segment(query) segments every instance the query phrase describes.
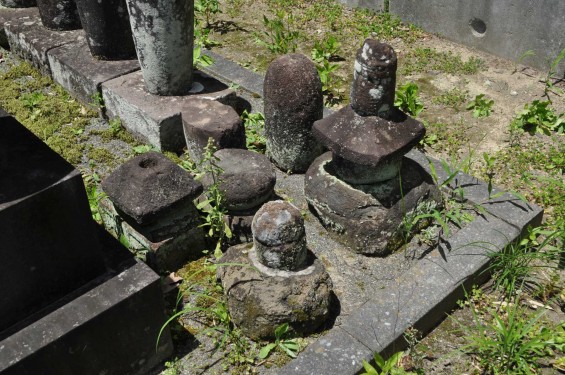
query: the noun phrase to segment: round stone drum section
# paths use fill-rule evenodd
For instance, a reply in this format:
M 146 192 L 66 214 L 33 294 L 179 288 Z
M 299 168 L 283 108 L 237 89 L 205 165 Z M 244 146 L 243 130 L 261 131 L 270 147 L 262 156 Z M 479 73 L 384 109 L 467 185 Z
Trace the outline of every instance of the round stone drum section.
M 234 148 L 245 149 L 245 129 L 241 119 L 235 110 L 231 107 L 213 100 L 199 99 L 195 99 L 190 102 L 190 108 L 183 112 L 183 126 L 185 138 L 189 154 L 193 160 L 198 161 L 202 159 L 203 153 L 209 138 L 213 138 L 216 148 L 220 149 L 229 148 Z
M 213 155 L 218 158 L 217 164 L 223 171 L 220 177 L 220 189 L 225 193 L 226 205 L 229 212 L 239 212 L 249 210 L 259 206 L 271 198 L 274 193 L 274 188 L 276 181 L 276 176 L 274 167 L 266 156 L 251 151 L 240 149 L 220 149 Z M 204 182 L 206 186 L 212 183 L 211 178 L 206 178 Z

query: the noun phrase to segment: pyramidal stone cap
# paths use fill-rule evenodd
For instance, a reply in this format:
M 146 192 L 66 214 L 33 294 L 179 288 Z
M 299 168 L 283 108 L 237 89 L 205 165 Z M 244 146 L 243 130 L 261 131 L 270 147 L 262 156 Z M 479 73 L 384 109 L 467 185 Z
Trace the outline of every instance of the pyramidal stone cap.
M 316 138 L 336 155 L 355 164 L 370 166 L 376 166 L 403 155 L 416 145 L 425 136 L 425 129 L 422 123 L 412 118 L 395 108 L 390 121 L 376 116 L 361 116 L 354 111 L 350 105 L 327 117 L 314 123 L 313 133 Z
M 192 176 L 160 153 L 154 152 L 148 152 L 132 159 L 120 166 L 108 177 L 101 183 L 104 191 L 116 207 L 136 221 L 139 225 L 145 225 L 154 222 L 160 217 L 193 200 L 204 191 L 201 183 L 194 180 Z

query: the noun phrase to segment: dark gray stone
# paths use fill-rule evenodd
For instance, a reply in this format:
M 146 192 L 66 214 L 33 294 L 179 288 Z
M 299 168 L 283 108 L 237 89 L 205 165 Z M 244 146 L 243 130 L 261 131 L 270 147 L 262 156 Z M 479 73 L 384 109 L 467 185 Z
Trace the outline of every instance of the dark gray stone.
M 217 149 L 230 148 L 245 148 L 246 143 L 245 134 L 245 129 L 241 119 L 235 110 L 229 106 L 216 101 L 201 99 L 195 99 L 186 104 L 181 113 L 183 121 L 183 129 L 186 142 L 187 148 L 191 157 L 194 161 L 201 161 L 204 151 L 210 137 L 214 140 L 214 144 Z
M 37 0 L 37 4 L 43 25 L 48 29 L 61 31 L 81 29 L 81 24 L 76 5 L 75 0 Z
M 397 63 L 397 59 L 396 54 L 391 46 L 385 43 L 381 43 L 373 39 L 366 39 L 362 47 L 357 51 L 354 69 L 354 75 L 350 98 L 351 106 L 356 113 L 362 116 L 378 116 L 384 118 L 389 118 L 394 107 Z
M 144 264 L 133 259 L 120 267 L 117 272 L 99 280 L 99 284 L 74 294 L 70 300 L 64 302 L 60 307 L 8 337 L 0 341 L 0 372 L 4 375 L 27 375 L 46 374 L 69 375 L 141 375 L 146 373 L 166 358 L 171 355 L 173 348 L 168 328 L 164 330 L 157 346 L 157 336 L 165 320 L 161 289 L 160 278 Z M 114 247 L 112 251 L 121 250 Z
M 2 241 L 0 256 L 3 260 L 0 269 L 0 285 L 9 286 L 0 293 L 0 331 L 3 330 L 104 273 L 105 269 L 98 240 L 94 235 L 95 224 L 92 220 L 81 174 L 12 117 L 0 117 L 0 169 L 6 178 L 0 179 L 0 237 Z
M 296 272 L 272 270 L 262 265 L 256 258 L 255 250 L 249 244 L 230 247 L 221 259 L 221 263 L 236 263 L 245 264 L 250 266 L 223 266 L 218 268 L 217 274 L 228 297 L 228 306 L 233 322 L 239 327 L 246 336 L 256 340 L 273 338 L 276 327 L 284 323 L 289 323 L 289 327 L 292 333 L 309 334 L 316 330 L 328 317 L 332 282 L 321 262 L 310 252 L 307 267 L 303 270 Z
M 373 358 L 374 351 L 370 349 L 339 327 L 334 327 L 315 342 L 311 344 L 295 359 L 276 372 L 279 375 L 318 375 L 322 374 L 327 375 L 354 375 L 359 373 L 363 365 L 363 360 L 371 361 Z
M 384 0 L 337 0 L 341 3 L 346 5 L 350 7 L 356 7 L 365 8 L 377 11 L 385 11 Z
M 223 171 L 220 176 L 220 188 L 225 194 L 225 204 L 229 212 L 241 212 L 256 208 L 273 196 L 276 179 L 275 169 L 266 156 L 251 151 L 231 148 L 227 148 L 218 151 L 213 155 L 219 159 L 216 163 Z M 204 180 L 205 185 L 211 184 L 213 180 L 209 177 Z
M 198 71 L 194 71 L 194 81 L 200 83 L 204 88 L 201 92 L 182 96 L 160 96 L 151 94 L 146 90 L 141 72 L 137 71 L 102 83 L 102 93 L 105 105 L 106 113 L 110 118 L 119 117 L 124 127 L 139 138 L 161 150 L 180 151 L 186 146 L 183 130 L 181 113 L 190 114 L 191 102 L 194 98 L 214 100 L 231 106 L 236 100 L 235 92 L 226 85 L 211 77 Z
M 137 60 L 107 61 L 102 61 L 95 58 L 90 54 L 85 42 L 83 41 L 76 43 L 71 43 L 49 50 L 47 54 L 52 74 L 53 80 L 61 85 L 75 97 L 84 103 L 89 103 L 93 102 L 93 95 L 100 92 L 101 84 L 107 81 L 140 69 Z
M 126 215 L 118 211 L 112 202 L 105 197 L 99 203 L 99 209 L 105 228 L 117 238 L 123 237 L 127 240 L 129 249 L 138 254 L 144 254 L 146 263 L 154 270 L 160 274 L 165 275 L 182 268 L 188 261 L 196 259 L 202 256 L 202 252 L 206 247 L 204 231 L 200 226 L 201 220 L 198 212 L 193 204 L 188 202 L 180 209 L 165 217 L 161 217 L 158 221 L 147 225 L 139 225 Z
M 258 261 L 265 266 L 274 269 L 289 271 L 297 271 L 303 269 L 307 257 L 306 240 L 306 236 L 304 228 L 304 220 L 299 210 L 293 204 L 279 200 L 266 203 L 258 210 L 254 217 L 252 224 L 252 229 L 255 249 Z
M 37 6 L 37 4 L 36 0 L 0 0 L 0 5 L 5 7 L 12 8 L 22 8 L 33 7 Z
M 9 115 L 5 110 L 0 107 L 0 119 L 6 117 L 10 117 L 10 113 Z
M 376 116 L 359 116 L 349 105 L 335 113 L 321 120 L 315 122 L 313 132 L 316 137 L 337 156 L 358 165 L 364 166 L 379 167 L 401 157 L 420 141 L 425 134 L 425 128 L 421 123 L 406 115 L 397 109 L 389 121 Z M 352 168 L 342 168 L 345 179 L 358 179 L 357 175 L 351 173 Z
M 126 4 L 125 0 L 106 0 L 102 1 L 82 0 L 76 0 L 76 3 L 83 28 L 85 32 L 89 49 L 94 57 L 105 60 L 125 60 L 137 58 Z
M 194 27 L 194 0 L 126 0 L 130 17 L 131 26 L 138 56 L 148 92 L 159 95 L 181 95 L 188 94 L 192 87 L 193 79 L 193 49 Z
M 38 16 L 38 11 L 36 7 L 22 8 L 7 8 L 0 6 L 0 47 L 9 50 L 10 48 L 8 40 L 6 34 L 5 29 L 5 25 L 11 21 L 20 18 L 34 16 Z
M 82 30 L 66 31 L 65 32 L 49 30 L 42 26 L 37 8 L 30 8 L 27 12 L 18 17 L 14 17 L 4 24 L 4 28 L 11 52 L 28 61 L 37 68 L 44 74 L 51 75 L 47 52 L 51 49 L 71 42 L 84 41 L 84 34 Z
M 397 344 L 396 351 L 401 347 L 402 335 L 407 328 L 414 327 L 424 333 L 432 329 L 437 321 L 445 318 L 445 312 L 453 308 L 458 300 L 464 297 L 464 289 L 470 290 L 471 286 L 485 281 L 487 274 L 483 272 L 489 261 L 488 253 L 501 251 L 506 244 L 518 238 L 520 232 L 515 228 L 489 215 L 476 217 L 474 221 L 449 238 L 442 250 L 434 249 L 420 262 L 405 273 L 393 284 L 381 290 L 367 303 L 341 325 L 343 329 L 374 351 L 380 352 Z
M 323 102 L 322 87 L 315 65 L 306 57 L 299 54 L 290 54 L 278 58 L 270 64 L 265 77 L 264 86 L 265 134 L 267 141 L 267 154 L 277 167 L 285 171 L 304 172 L 313 160 L 322 153 L 322 146 L 312 135 L 312 124 L 323 117 Z
M 186 205 L 191 205 L 193 200 L 202 192 L 202 185 L 193 179 L 190 174 L 175 164 L 162 154 L 155 152 L 150 152 L 138 156 L 130 160 L 119 167 L 102 182 L 103 189 L 116 207 L 141 225 L 146 225 L 152 223 Z
M 325 227 L 330 230 L 337 233 L 337 240 L 347 245 L 355 252 L 368 255 L 385 256 L 396 249 L 414 233 L 406 233 L 403 224 L 407 215 L 430 212 L 435 208 L 439 209 L 441 204 L 440 192 L 424 169 L 410 159 L 405 159 L 399 177 L 378 184 L 364 185 L 351 185 L 339 179 L 333 169 L 330 153 L 326 153 L 315 160 L 306 174 L 304 193 L 308 202 L 316 211 Z M 411 228 L 415 231 L 420 228 Z

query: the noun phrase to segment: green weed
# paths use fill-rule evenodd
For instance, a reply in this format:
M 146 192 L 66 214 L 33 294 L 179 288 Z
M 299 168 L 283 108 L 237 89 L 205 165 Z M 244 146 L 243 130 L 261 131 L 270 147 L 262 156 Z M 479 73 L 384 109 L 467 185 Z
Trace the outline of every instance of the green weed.
M 407 75 L 420 72 L 437 71 L 457 75 L 466 74 L 468 75 L 475 74 L 483 68 L 483 61 L 477 58 L 472 57 L 464 63 L 459 55 L 455 55 L 451 52 L 441 52 L 428 48 L 416 48 L 409 52 L 400 67 L 400 74 Z
M 200 226 L 208 229 L 207 236 L 216 242 L 214 251 L 214 255 L 218 260 L 222 255 L 222 246 L 225 240 L 232 237 L 232 233 L 228 223 L 223 220 L 228 211 L 225 207 L 225 194 L 220 188 L 222 168 L 216 163 L 220 160 L 214 154 L 216 150 L 213 139 L 210 138 L 204 152 L 203 158 L 196 166 L 196 170 L 195 179 L 200 181 L 205 177 L 212 180 L 205 190 L 206 199 L 197 204 L 197 208 L 203 212 L 203 217 L 204 223 Z
M 100 183 L 100 178 L 97 173 L 83 173 L 82 175 L 89 204 L 90 209 L 92 214 L 92 218 L 99 224 L 102 224 L 102 218 L 99 209 L 99 202 L 105 197 L 105 193 L 99 190 L 98 187 Z
M 466 107 L 467 110 L 473 110 L 473 116 L 477 118 L 486 117 L 490 116 L 492 112 L 492 107 L 494 104 L 494 100 L 489 100 L 485 98 L 485 94 L 479 94 L 472 100 L 469 103 Z
M 289 327 L 288 323 L 284 323 L 275 329 L 275 342 L 267 344 L 260 350 L 259 354 L 259 358 L 263 359 L 267 358 L 273 349 L 278 348 L 292 358 L 296 358 L 298 352 L 300 348 L 299 342 L 295 339 L 286 339 L 283 337 L 287 334 Z
M 557 76 L 557 67 L 562 60 L 565 59 L 565 47 L 553 61 L 549 69 L 544 82 L 545 85 L 544 90 L 544 94 L 548 99 L 549 102 L 551 102 L 550 93 L 553 93 L 559 95 L 563 95 L 563 90 L 555 87 L 554 82 L 557 80 L 561 80 Z
M 259 112 L 255 113 L 249 113 L 245 109 L 241 116 L 242 120 L 243 120 L 246 134 L 246 146 L 248 150 L 254 151 L 260 153 L 265 153 L 266 147 L 266 139 L 264 133 L 265 119 L 263 114 Z
M 480 313 L 472 302 L 470 306 L 474 324 L 466 327 L 463 323 L 456 321 L 467 342 L 463 347 L 461 351 L 475 356 L 486 373 L 497 374 L 535 374 L 539 359 L 547 356 L 554 357 L 557 351 L 562 353 L 565 346 L 565 332 L 562 325 L 555 327 L 551 327 L 541 321 L 544 311 L 530 315 L 525 309 L 521 308 L 518 299 L 503 305 L 496 310 L 485 307 Z
M 418 95 L 419 91 L 418 85 L 412 82 L 409 82 L 397 88 L 395 100 L 394 105 L 403 111 L 413 116 L 417 116 L 423 111 L 424 107 Z
M 292 14 L 287 14 L 283 11 L 276 11 L 276 17 L 272 19 L 267 18 L 267 16 L 263 15 L 263 23 L 266 29 L 262 35 L 256 34 L 256 42 L 267 47 L 270 52 L 279 55 L 285 54 L 296 51 L 298 45 L 297 40 L 299 36 L 299 32 L 290 29 L 290 25 L 294 22 L 294 18 Z
M 531 134 L 539 133 L 542 134 L 549 135 L 553 132 L 560 134 L 565 134 L 565 117 L 563 113 L 558 115 L 549 107 L 550 103 L 549 101 L 544 101 L 534 100 L 533 102 L 524 106 L 524 108 L 511 123 L 511 130 L 516 131 L 526 131 Z
M 363 360 L 363 365 L 365 372 L 361 373 L 361 375 L 410 375 L 416 373 L 410 372 L 406 372 L 401 366 L 401 361 L 404 355 L 404 351 L 395 352 L 391 357 L 386 360 L 378 353 L 374 353 L 374 360 L 376 364 L 376 368 L 374 367 L 365 360 Z
M 194 0 L 194 8 L 195 12 L 204 15 L 206 22 L 206 28 L 209 28 L 211 24 L 211 20 L 212 16 L 217 15 L 215 14 L 221 13 L 219 2 L 218 0 Z
M 467 100 L 467 95 L 468 95 L 467 91 L 460 90 L 460 89 L 455 88 L 440 95 L 433 98 L 432 102 L 436 104 L 442 104 L 442 105 L 456 109 L 459 109 L 462 104 Z

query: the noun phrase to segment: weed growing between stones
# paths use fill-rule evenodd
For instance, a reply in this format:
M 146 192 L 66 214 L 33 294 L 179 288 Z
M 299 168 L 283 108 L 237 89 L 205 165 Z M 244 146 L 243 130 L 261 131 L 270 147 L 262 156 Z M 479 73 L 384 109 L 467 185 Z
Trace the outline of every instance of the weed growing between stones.
M 263 113 L 259 112 L 254 113 L 250 113 L 246 110 L 244 110 L 241 116 L 244 123 L 246 138 L 246 146 L 248 150 L 253 151 L 264 154 L 266 149 L 265 126 L 265 119 Z
M 424 107 L 418 95 L 419 91 L 418 85 L 412 82 L 407 83 L 398 87 L 396 91 L 396 95 L 394 105 L 412 116 L 416 117 L 423 111 Z
M 287 355 L 292 358 L 296 358 L 297 354 L 300 349 L 300 345 L 296 339 L 286 338 L 285 337 L 289 329 L 289 323 L 285 323 L 275 328 L 275 342 L 267 344 L 260 350 L 259 355 L 259 359 L 265 359 L 270 355 L 271 351 L 275 349 L 279 349 Z
M 374 355 L 374 360 L 376 367 L 373 366 L 365 360 L 363 360 L 363 366 L 365 370 L 361 375 L 415 375 L 415 372 L 408 372 L 403 369 L 401 361 L 405 355 L 403 351 L 399 351 L 390 356 L 386 361 L 380 354 L 376 353 Z
M 203 212 L 203 217 L 204 223 L 200 226 L 208 229 L 207 234 L 208 238 L 215 242 L 213 253 L 217 260 L 222 256 L 222 247 L 226 239 L 232 238 L 232 233 L 230 228 L 224 218 L 227 213 L 224 203 L 225 199 L 225 193 L 220 189 L 221 173 L 224 171 L 216 163 L 220 160 L 213 155 L 216 151 L 213 138 L 210 138 L 204 152 L 202 160 L 196 165 L 193 171 L 196 180 L 201 181 L 205 178 L 211 179 L 211 183 L 207 185 L 204 193 L 207 198 L 198 203 L 196 208 Z
M 470 298 L 469 306 L 473 317 L 473 324 L 468 326 L 458 322 L 460 332 L 464 333 L 467 343 L 460 350 L 476 358 L 482 371 L 494 374 L 533 374 L 540 365 L 540 360 L 547 358 L 555 359 L 558 355 L 562 355 L 565 348 L 565 327 L 563 323 L 555 325 L 543 321 L 542 318 L 548 310 L 543 309 L 533 314 L 521 305 L 520 297 L 513 298 L 507 302 L 500 303 L 497 308 L 493 308 L 488 305 L 481 307 L 478 297 Z

